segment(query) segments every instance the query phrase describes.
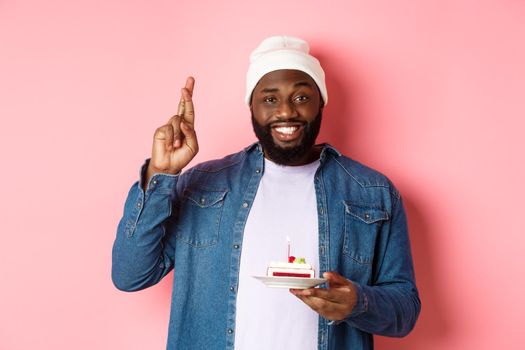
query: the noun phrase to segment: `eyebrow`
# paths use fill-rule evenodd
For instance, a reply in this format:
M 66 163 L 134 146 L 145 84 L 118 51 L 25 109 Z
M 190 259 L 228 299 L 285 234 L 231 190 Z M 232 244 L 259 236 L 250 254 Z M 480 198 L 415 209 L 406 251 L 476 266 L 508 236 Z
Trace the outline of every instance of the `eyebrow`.
M 307 81 L 301 81 L 294 84 L 294 88 L 301 87 L 305 86 L 306 87 L 310 87 L 311 89 L 312 85 Z M 265 88 L 260 91 L 262 93 L 271 93 L 278 92 L 279 90 L 278 88 L 274 88 L 270 87 L 271 88 Z

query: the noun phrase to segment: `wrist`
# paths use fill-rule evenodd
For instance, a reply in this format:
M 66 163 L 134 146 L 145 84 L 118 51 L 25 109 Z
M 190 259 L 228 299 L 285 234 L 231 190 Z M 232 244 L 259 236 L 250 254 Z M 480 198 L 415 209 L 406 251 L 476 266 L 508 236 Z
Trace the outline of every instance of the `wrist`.
M 144 174 L 143 172 L 144 176 L 142 180 L 142 187 L 145 192 L 151 178 L 156 174 L 162 174 L 175 175 L 179 174 L 181 170 L 173 169 L 161 169 L 156 167 L 151 164 L 150 160 L 148 166 Z
M 150 162 L 147 169 L 146 173 L 147 179 L 151 178 L 154 174 L 164 174 L 175 175 L 179 173 L 180 173 L 181 169 L 164 169 L 158 168 L 151 164 L 151 162 Z

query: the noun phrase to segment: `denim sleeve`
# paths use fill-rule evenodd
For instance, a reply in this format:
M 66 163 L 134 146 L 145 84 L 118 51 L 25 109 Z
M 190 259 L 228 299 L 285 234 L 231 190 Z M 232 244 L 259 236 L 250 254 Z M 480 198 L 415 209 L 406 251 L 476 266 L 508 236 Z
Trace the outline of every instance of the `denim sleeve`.
M 357 302 L 351 314 L 344 322 L 365 332 L 374 334 L 397 337 L 406 336 L 413 328 L 420 312 L 421 305 L 416 286 L 405 212 L 403 206 L 401 198 L 397 195 L 394 199 L 391 224 L 385 226 L 386 232 L 382 232 L 379 253 L 375 262 L 376 268 L 373 285 L 364 285 L 353 282 L 357 290 Z
M 173 267 L 174 247 L 169 243 L 169 239 L 166 235 L 165 227 L 171 216 L 173 204 L 177 199 L 177 193 L 176 188 L 179 175 L 156 174 L 151 178 L 144 193 L 143 188 L 144 174 L 148 164 L 148 160 L 141 170 L 141 179 L 132 186 L 125 203 L 124 212 L 117 229 L 117 233 L 112 252 L 112 281 L 117 288 L 124 291 L 137 291 L 158 283 Z

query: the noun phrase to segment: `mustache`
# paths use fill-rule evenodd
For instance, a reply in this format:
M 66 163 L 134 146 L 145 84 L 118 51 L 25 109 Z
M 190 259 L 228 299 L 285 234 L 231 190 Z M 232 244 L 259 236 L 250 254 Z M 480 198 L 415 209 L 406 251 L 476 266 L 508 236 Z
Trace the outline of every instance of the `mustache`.
M 272 127 L 276 125 L 287 123 L 287 124 L 291 123 L 295 124 L 306 125 L 309 123 L 299 118 L 283 118 L 277 117 L 276 119 L 266 124 L 266 127 Z

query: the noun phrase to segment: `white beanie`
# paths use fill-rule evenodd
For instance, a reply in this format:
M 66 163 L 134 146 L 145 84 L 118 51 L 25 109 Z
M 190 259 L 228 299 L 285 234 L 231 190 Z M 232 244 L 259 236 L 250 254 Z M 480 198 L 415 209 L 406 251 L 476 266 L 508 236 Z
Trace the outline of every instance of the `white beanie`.
M 250 55 L 250 65 L 247 73 L 245 103 L 249 106 L 254 88 L 262 77 L 266 74 L 273 71 L 284 69 L 289 69 L 302 71 L 308 74 L 316 83 L 320 91 L 325 107 L 328 101 L 328 96 L 325 81 L 325 74 L 318 60 L 309 54 L 309 46 L 307 42 L 299 38 L 288 36 L 274 36 L 265 39 Z

